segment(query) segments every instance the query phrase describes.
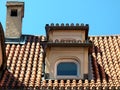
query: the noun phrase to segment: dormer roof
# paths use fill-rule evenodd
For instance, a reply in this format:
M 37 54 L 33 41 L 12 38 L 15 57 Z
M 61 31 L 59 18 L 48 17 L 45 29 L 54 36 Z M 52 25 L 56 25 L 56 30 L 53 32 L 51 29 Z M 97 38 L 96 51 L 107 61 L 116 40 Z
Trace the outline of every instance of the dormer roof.
M 63 22 L 60 26 L 57 22 L 55 25 L 52 23 L 49 25 L 50 24 L 46 24 L 46 27 L 45 25 L 47 40 L 49 38 L 49 34 L 48 33 L 53 30 L 84 30 L 85 32 L 85 39 L 87 40 L 88 39 L 89 25 L 87 24 L 84 25 L 82 22 L 82 24 L 76 23 L 76 24 L 75 26 L 72 22 L 72 24 L 68 24 L 67 22 L 67 24 L 63 24 Z

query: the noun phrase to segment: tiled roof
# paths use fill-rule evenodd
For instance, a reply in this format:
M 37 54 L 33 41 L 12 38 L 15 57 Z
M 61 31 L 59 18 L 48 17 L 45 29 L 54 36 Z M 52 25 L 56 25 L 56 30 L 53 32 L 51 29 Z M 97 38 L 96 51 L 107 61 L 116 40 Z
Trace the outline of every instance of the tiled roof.
M 43 55 L 44 53 L 43 44 L 41 45 L 42 42 L 45 37 L 33 36 L 28 36 L 25 44 L 6 44 L 7 67 L 7 70 L 5 70 L 4 74 L 0 82 L 0 87 L 4 89 L 7 88 L 16 88 L 20 87 L 29 88 L 41 88 L 42 90 L 46 90 L 46 88 L 49 90 L 63 90 L 65 89 L 70 90 L 70 89 L 74 90 L 89 89 L 98 89 L 103 88 L 103 89 L 107 88 L 111 89 L 112 88 L 116 88 L 116 89 L 120 88 L 120 35 L 116 35 L 114 36 L 90 36 L 89 38 L 94 44 L 90 51 L 91 51 L 91 64 L 92 62 L 91 70 L 93 73 L 93 77 L 95 77 L 91 80 L 47 80 L 43 80 L 42 77 L 42 65 L 44 61 L 44 57 Z

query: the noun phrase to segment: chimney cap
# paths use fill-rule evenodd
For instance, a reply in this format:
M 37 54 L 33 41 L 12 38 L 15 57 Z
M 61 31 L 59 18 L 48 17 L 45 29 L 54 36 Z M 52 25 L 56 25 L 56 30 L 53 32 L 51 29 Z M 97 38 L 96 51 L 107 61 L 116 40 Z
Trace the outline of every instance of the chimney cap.
M 19 6 L 24 6 L 24 2 L 18 1 L 7 1 L 6 6 L 18 6 L 21 5 Z
M 17 6 L 22 7 L 23 14 L 22 17 L 24 17 L 24 2 L 20 1 L 7 1 L 6 6 L 9 7 L 16 7 Z

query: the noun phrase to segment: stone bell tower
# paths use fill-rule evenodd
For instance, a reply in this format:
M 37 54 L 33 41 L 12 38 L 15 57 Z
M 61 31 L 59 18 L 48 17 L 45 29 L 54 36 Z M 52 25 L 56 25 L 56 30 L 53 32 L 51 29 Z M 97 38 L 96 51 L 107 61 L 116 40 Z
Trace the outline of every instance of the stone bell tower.
M 21 37 L 22 31 L 22 19 L 24 16 L 24 2 L 12 1 L 8 1 L 6 5 L 7 6 L 7 10 L 6 25 L 6 33 L 5 34 L 6 38 L 12 39 L 13 37 L 15 39 L 16 37 L 16 39 Z

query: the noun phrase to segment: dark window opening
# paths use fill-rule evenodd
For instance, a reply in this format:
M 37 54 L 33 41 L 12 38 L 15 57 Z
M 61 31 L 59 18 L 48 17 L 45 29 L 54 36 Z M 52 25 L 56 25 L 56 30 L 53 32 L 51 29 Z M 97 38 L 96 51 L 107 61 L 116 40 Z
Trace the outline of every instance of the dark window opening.
M 74 76 L 78 75 L 77 74 L 77 64 L 73 62 L 62 62 L 58 64 L 57 67 L 57 75 L 62 75 L 66 76 L 64 75 L 69 76 L 67 75 L 71 76 L 69 75 Z
M 12 9 L 11 12 L 11 16 L 15 16 L 16 18 L 17 14 L 17 9 Z

